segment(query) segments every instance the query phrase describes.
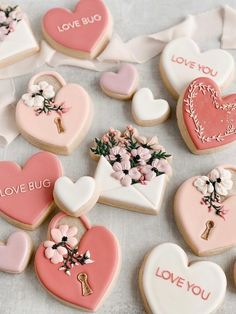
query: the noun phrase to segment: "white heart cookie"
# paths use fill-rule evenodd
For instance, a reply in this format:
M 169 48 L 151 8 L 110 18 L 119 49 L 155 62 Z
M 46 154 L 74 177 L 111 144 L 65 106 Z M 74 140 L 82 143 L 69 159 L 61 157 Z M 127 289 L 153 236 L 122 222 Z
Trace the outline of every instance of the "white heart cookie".
M 57 206 L 68 214 L 72 216 L 78 217 L 85 213 L 89 210 L 94 206 L 98 199 L 98 191 L 97 186 L 95 181 L 93 177 L 85 176 L 80 178 L 74 183 L 67 177 L 63 176 L 58 179 L 55 184 L 53 193 L 55 202 Z
M 172 94 L 177 98 L 179 95 L 190 82 L 199 77 L 207 77 L 215 81 L 221 88 L 228 84 L 233 78 L 235 66 L 233 57 L 228 52 L 221 49 L 216 49 L 205 51 L 202 54 L 198 46 L 192 39 L 183 37 L 174 40 L 167 44 L 162 53 L 160 63 L 161 74 L 165 84 Z
M 153 126 L 163 122 L 169 117 L 170 111 L 170 107 L 167 101 L 163 99 L 154 99 L 152 92 L 149 88 L 142 88 L 136 92 L 132 100 L 132 114 L 135 121 L 138 125 L 145 126 Z
M 223 301 L 225 295 L 227 283 L 225 274 L 221 268 L 215 263 L 204 261 L 193 263 L 189 266 L 187 255 L 180 247 L 175 244 L 170 243 L 166 243 L 155 247 L 145 259 L 140 272 L 140 287 L 145 306 L 148 312 L 154 314 L 207 314 L 214 313 Z

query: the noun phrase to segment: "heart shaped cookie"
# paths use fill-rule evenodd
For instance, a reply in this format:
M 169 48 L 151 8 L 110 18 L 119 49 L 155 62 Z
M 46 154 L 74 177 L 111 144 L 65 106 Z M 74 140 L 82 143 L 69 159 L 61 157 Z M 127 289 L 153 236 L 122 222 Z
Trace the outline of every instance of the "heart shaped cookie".
M 166 45 L 162 53 L 160 63 L 160 71 L 164 82 L 170 92 L 177 98 L 183 91 L 190 82 L 199 77 L 205 77 L 213 80 L 222 88 L 232 80 L 235 68 L 234 59 L 228 52 L 221 49 L 208 50 L 208 51 L 201 53 L 199 48 L 195 42 L 191 39 L 182 37 L 184 38 L 179 38 L 172 41 Z
M 40 225 L 49 213 L 53 204 L 53 189 L 55 181 L 62 175 L 62 167 L 60 162 L 55 155 L 45 152 L 41 152 L 32 156 L 22 169 L 17 163 L 6 161 L 1 161 L 0 164 L 0 215 L 10 222 L 22 228 L 33 230 Z
M 96 57 L 106 46 L 111 36 L 112 30 L 112 19 L 109 11 L 102 0 L 80 0 L 76 6 L 74 12 L 63 8 L 54 8 L 49 10 L 44 16 L 42 22 L 42 29 L 45 37 L 49 44 L 57 50 L 73 57 L 91 59 Z
M 16 231 L 10 235 L 6 243 L 7 244 L 0 243 L 0 271 L 11 273 L 20 273 L 24 271 L 28 264 L 31 256 L 32 250 L 32 243 L 31 239 L 27 233 L 23 231 Z
M 136 92 L 132 100 L 132 114 L 135 121 L 138 125 L 145 126 L 153 126 L 163 122 L 169 117 L 170 113 L 170 107 L 167 101 L 163 99 L 154 99 L 152 92 L 149 88 L 142 88 Z
M 49 231 L 48 240 L 41 244 L 38 249 L 35 256 L 35 271 L 41 283 L 51 294 L 64 303 L 83 310 L 96 311 L 103 301 L 112 284 L 118 275 L 120 256 L 119 245 L 114 235 L 104 227 L 100 226 L 91 226 L 87 219 L 83 216 L 79 218 L 72 217 L 60 213 L 54 217 L 49 226 Z
M 235 184 L 236 174 L 236 167 L 232 166 L 221 166 L 214 169 L 207 175 L 190 178 L 181 185 L 176 194 L 174 205 L 175 216 L 178 227 L 184 238 L 196 255 L 203 256 L 217 254 L 236 245 L 235 224 L 236 226 L 236 213 L 235 209 L 236 203 L 236 188 Z
M 119 73 L 109 72 L 104 72 L 101 77 L 100 80 L 100 85 L 105 94 L 113 98 L 127 100 L 125 99 L 129 99 L 132 97 L 136 90 L 138 85 L 139 77 L 138 73 L 135 67 L 131 64 L 123 64 L 120 68 L 118 72 Z
M 55 183 L 53 192 L 55 204 L 62 210 L 68 214 L 72 216 L 78 217 L 87 212 L 94 206 L 98 199 L 99 195 L 98 188 L 93 177 L 85 176 L 80 178 L 74 183 L 67 177 L 60 177 Z
M 199 78 L 190 83 L 190 84 L 178 101 L 177 114 L 178 125 L 182 136 L 190 150 L 195 154 L 208 153 L 213 152 L 228 145 L 233 143 L 236 139 L 236 94 L 232 94 L 224 97 L 221 97 L 220 91 L 217 85 L 211 79 L 205 78 Z
M 147 313 L 158 314 L 164 313 L 167 314 L 210 314 L 215 312 L 224 300 L 227 282 L 226 277 L 222 269 L 215 263 L 204 261 L 189 264 L 187 256 L 183 250 L 175 244 L 169 243 L 164 243 L 154 248 L 146 257 L 140 270 L 139 279 L 141 293 Z
M 55 153 L 68 155 L 77 147 L 88 131 L 91 123 L 93 113 L 90 98 L 86 91 L 79 84 L 67 84 L 61 76 L 55 72 L 41 72 L 32 78 L 29 83 L 28 93 L 24 94 L 18 103 L 16 109 L 16 121 L 21 133 L 29 142 L 38 147 Z

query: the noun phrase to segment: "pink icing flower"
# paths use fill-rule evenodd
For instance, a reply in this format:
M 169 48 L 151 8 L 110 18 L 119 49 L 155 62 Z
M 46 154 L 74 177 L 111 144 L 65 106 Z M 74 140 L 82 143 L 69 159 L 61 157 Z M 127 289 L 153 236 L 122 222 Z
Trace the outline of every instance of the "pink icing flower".
M 121 184 L 124 186 L 128 186 L 132 184 L 132 180 L 138 181 L 140 179 L 141 175 L 141 174 L 137 168 L 138 167 L 131 168 L 130 162 L 128 160 L 124 160 L 119 163 L 120 162 L 115 162 L 113 166 L 114 173 L 112 173 L 112 176 L 118 180 L 120 180 Z
M 78 241 L 74 236 L 77 234 L 78 230 L 76 227 L 70 227 L 67 225 L 60 225 L 59 228 L 55 228 L 51 229 L 51 234 L 52 238 L 56 243 L 65 242 L 71 246 L 72 247 L 76 246 L 78 242 Z
M 45 256 L 49 259 L 50 259 L 53 264 L 57 264 L 58 263 L 63 262 L 63 256 L 67 254 L 67 252 L 66 248 L 61 246 L 57 246 L 57 245 L 55 242 L 51 241 L 45 241 L 44 243 L 44 247 L 46 248 L 45 252 Z
M 137 148 L 139 149 L 133 149 L 131 152 L 132 157 L 141 165 L 145 165 L 147 161 L 151 158 L 151 155 L 149 149 L 141 147 Z
M 129 159 L 129 156 L 125 148 L 123 148 L 119 146 L 113 146 L 115 147 L 111 148 L 109 153 L 110 153 L 108 157 L 109 157 L 109 160 L 114 161 L 120 162 L 125 159 Z
M 7 19 L 5 12 L 1 11 L 0 14 L 0 23 L 4 23 Z
M 150 181 L 155 178 L 158 172 L 166 173 L 166 174 L 170 173 L 171 169 L 171 167 L 168 162 L 164 159 L 155 159 L 152 163 L 151 165 L 146 165 L 141 168 L 140 172 L 145 176 L 145 180 Z
M 106 134 L 102 136 L 102 139 L 104 143 L 109 143 L 109 138 Z
M 3 41 L 7 35 L 8 33 L 8 31 L 6 27 L 5 26 L 1 26 L 3 27 L 0 27 L 0 41 Z
M 147 138 L 143 136 L 136 136 L 136 140 L 141 144 L 146 147 L 149 147 L 154 150 L 159 151 L 165 151 L 165 148 L 163 146 L 159 145 L 158 139 L 157 136 L 154 136 L 150 138 Z

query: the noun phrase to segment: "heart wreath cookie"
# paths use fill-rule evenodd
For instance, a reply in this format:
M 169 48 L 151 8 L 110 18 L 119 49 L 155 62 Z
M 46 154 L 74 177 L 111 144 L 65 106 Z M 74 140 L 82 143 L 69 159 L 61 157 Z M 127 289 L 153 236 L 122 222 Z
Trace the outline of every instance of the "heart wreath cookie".
M 208 78 L 198 78 L 189 84 L 182 96 L 179 99 L 177 107 L 177 115 L 178 125 L 183 138 L 191 151 L 196 154 L 207 153 L 221 149 L 233 143 L 236 139 L 236 94 L 232 94 L 221 98 L 220 90 L 214 81 Z
M 160 65 L 161 74 L 164 82 L 170 92 L 177 98 L 183 91 L 190 82 L 199 77 L 206 77 L 213 80 L 222 88 L 232 81 L 235 68 L 234 58 L 227 51 L 220 49 L 215 49 L 201 52 L 198 46 L 192 39 L 183 37 L 184 38 L 178 38 L 169 42 L 164 49 L 161 56 Z
M 189 264 L 186 253 L 178 246 L 172 243 L 164 243 L 154 248 L 146 257 L 142 265 L 139 276 L 139 281 L 141 293 L 147 312 L 153 314 L 159 314 L 163 313 L 168 314 L 213 314 L 219 307 L 224 299 L 227 284 L 226 277 L 222 269 L 215 263 L 204 261 L 196 262 Z
M 78 218 L 68 216 L 60 212 L 54 217 L 49 225 L 48 234 L 48 239 L 39 246 L 35 256 L 35 271 L 41 283 L 51 294 L 64 303 L 83 310 L 96 311 L 103 301 L 112 284 L 118 275 L 120 259 L 120 252 L 118 243 L 114 235 L 107 229 L 101 226 L 91 226 L 85 216 Z
M 50 212 L 53 205 L 53 189 L 55 181 L 62 175 L 62 167 L 60 162 L 55 155 L 47 152 L 41 152 L 32 156 L 22 168 L 16 163 L 8 161 L 0 161 L 0 216 L 1 216 L 10 222 L 22 228 L 33 230 L 40 225 Z
M 174 205 L 175 216 L 178 227 L 184 238 L 196 255 L 203 256 L 217 254 L 236 245 L 235 224 L 236 226 L 236 213 L 235 209 L 236 203 L 236 166 L 221 166 L 212 170 L 208 175 L 194 177 L 189 179 L 182 184 L 176 193 Z
M 91 59 L 96 57 L 106 46 L 111 36 L 112 30 L 112 19 L 109 11 L 102 0 L 80 0 L 76 6 L 74 12 L 63 8 L 54 8 L 49 10 L 44 16 L 42 22 L 42 29 L 45 37 L 49 44 L 57 50 L 73 57 Z
M 59 154 L 69 155 L 78 146 L 88 131 L 92 120 L 92 106 L 89 95 L 79 84 L 67 84 L 61 76 L 55 72 L 41 72 L 32 78 L 29 83 L 28 93 L 24 94 L 18 103 L 16 109 L 16 121 L 22 135 L 28 141 L 39 148 Z
M 99 160 L 94 177 L 100 189 L 99 202 L 111 206 L 123 208 L 148 214 L 158 214 L 169 178 L 171 177 L 172 171 L 170 164 L 171 155 L 167 153 L 164 147 L 159 144 L 157 136 L 149 138 L 139 135 L 138 131 L 130 125 L 123 132 L 111 128 L 100 138 L 95 139 L 93 147 L 91 147 L 91 155 L 95 160 Z

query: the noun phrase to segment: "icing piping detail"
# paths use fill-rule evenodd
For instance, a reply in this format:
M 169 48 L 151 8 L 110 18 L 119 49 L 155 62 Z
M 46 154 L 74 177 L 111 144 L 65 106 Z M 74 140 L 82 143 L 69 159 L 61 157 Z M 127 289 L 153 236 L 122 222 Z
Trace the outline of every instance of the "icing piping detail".
M 17 5 L 12 7 L 13 6 L 4 5 L 0 5 L 0 42 L 5 40 L 7 36 L 11 33 L 15 31 L 17 24 L 22 20 L 23 16 L 23 15 L 20 9 Z
M 200 122 L 198 118 L 197 114 L 195 110 L 193 101 L 199 91 L 204 95 L 208 92 L 212 100 L 212 104 L 214 105 L 216 109 L 227 111 L 232 111 L 236 109 L 236 103 L 228 103 L 220 105 L 217 100 L 219 96 L 217 91 L 209 85 L 202 83 L 198 83 L 195 80 L 190 86 L 188 91 L 187 100 L 185 97 L 184 101 L 185 107 L 185 111 L 190 115 L 188 116 L 192 119 L 195 126 L 195 131 L 197 134 L 199 139 L 204 143 L 208 143 L 213 141 L 222 142 L 226 137 L 236 133 L 236 129 L 231 122 L 228 122 L 228 126 L 223 134 L 219 133 L 218 135 L 206 136 L 204 133 L 204 128 Z

